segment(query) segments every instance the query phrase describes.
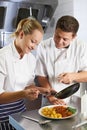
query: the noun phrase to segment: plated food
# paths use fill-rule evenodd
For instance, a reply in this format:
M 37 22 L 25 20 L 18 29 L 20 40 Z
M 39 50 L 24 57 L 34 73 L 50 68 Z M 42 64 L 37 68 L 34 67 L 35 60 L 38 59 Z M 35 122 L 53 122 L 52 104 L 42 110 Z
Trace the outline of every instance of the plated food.
M 73 107 L 69 106 L 57 105 L 50 105 L 48 106 L 47 106 L 40 108 L 38 112 L 39 112 L 40 115 L 46 118 L 53 119 L 65 119 L 73 117 L 77 114 L 77 109 Z

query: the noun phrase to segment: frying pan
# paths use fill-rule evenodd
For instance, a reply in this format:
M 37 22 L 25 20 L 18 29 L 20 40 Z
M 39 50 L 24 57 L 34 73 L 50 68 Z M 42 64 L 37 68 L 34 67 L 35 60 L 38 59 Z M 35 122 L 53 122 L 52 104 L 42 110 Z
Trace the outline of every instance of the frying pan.
M 59 92 L 52 92 L 51 95 L 53 95 L 57 98 L 62 99 L 66 98 L 72 95 L 76 92 L 77 92 L 80 86 L 80 84 L 78 83 L 74 83 L 76 84 L 71 85 L 68 87 Z

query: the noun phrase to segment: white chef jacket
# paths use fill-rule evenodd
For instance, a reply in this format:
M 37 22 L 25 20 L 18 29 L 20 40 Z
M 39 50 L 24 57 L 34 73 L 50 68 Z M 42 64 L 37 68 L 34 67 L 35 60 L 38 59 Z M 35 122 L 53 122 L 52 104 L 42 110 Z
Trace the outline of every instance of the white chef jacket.
M 35 73 L 36 60 L 32 53 L 26 54 L 24 56 L 21 60 L 20 57 L 14 45 L 14 42 L 13 44 L 9 44 L 9 45 L 4 47 L 1 49 L 0 50 L 0 93 L 3 93 L 5 91 L 10 92 L 15 91 L 19 91 L 24 89 L 27 85 L 32 85 L 30 84 L 34 83 Z
M 50 38 L 46 40 L 41 43 L 38 48 L 37 53 L 37 60 L 36 75 L 43 76 L 45 77 L 48 76 L 49 81 L 51 85 L 56 91 L 60 91 L 66 87 L 70 85 L 59 83 L 57 79 L 58 75 L 65 72 L 65 73 L 70 72 L 70 73 L 73 72 L 83 71 L 87 71 L 87 43 L 82 42 L 76 39 L 73 40 L 70 44 L 69 48 L 65 49 L 67 48 L 57 49 L 55 46 L 55 44 L 53 38 Z M 78 94 L 79 96 L 79 93 Z

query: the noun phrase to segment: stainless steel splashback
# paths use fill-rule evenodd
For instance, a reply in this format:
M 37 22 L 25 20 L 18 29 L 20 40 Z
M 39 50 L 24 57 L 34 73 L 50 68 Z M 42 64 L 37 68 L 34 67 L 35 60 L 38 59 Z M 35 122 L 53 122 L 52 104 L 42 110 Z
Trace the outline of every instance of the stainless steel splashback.
M 46 29 L 48 24 L 53 15 L 54 12 L 57 6 L 58 2 L 58 0 L 53 0 L 53 2 L 49 0 L 0 0 L 0 30 L 9 32 L 13 32 L 16 27 L 18 23 L 21 19 L 26 18 L 30 16 L 32 16 L 36 18 L 42 25 L 45 31 Z
M 54 1 L 50 0 L 0 0 L 0 47 L 2 47 L 6 44 L 8 43 L 5 43 L 6 39 L 10 33 L 12 33 L 16 28 L 18 23 L 21 19 L 26 18 L 32 16 L 36 18 L 42 25 L 44 29 L 44 30 L 46 34 L 46 30 L 51 20 L 56 8 L 58 4 L 58 0 L 52 0 Z

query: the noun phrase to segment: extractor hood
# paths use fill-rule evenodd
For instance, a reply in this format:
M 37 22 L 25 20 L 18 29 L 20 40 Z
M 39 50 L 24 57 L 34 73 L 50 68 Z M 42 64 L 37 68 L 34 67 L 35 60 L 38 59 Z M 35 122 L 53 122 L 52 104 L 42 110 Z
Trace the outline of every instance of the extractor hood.
M 58 4 L 58 0 L 52 0 L 54 1 L 50 0 L 0 0 L 0 32 L 13 32 L 15 30 L 18 23 L 21 19 L 26 18 L 32 16 L 36 18 L 42 25 L 45 31 L 53 15 Z

